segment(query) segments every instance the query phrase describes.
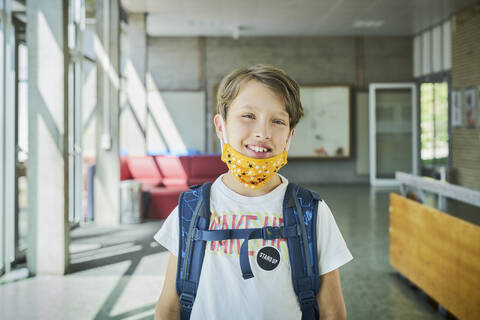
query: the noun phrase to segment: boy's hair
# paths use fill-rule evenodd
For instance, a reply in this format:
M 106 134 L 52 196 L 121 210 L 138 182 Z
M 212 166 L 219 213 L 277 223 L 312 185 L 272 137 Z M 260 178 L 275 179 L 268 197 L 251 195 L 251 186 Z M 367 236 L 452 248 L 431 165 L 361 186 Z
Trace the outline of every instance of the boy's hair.
M 246 68 L 240 68 L 233 71 L 223 78 L 219 86 L 217 94 L 217 110 L 226 121 L 228 108 L 236 97 L 242 85 L 250 80 L 257 80 L 275 92 L 284 102 L 286 110 L 289 115 L 290 129 L 294 128 L 304 114 L 302 105 L 300 99 L 299 87 L 295 80 L 288 76 L 284 71 L 274 67 L 260 64 Z

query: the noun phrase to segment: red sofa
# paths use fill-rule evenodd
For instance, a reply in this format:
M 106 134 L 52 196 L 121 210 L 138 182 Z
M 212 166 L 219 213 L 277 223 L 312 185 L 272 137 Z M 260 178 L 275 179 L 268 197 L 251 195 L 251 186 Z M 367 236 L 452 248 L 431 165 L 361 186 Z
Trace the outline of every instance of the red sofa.
M 124 156 L 120 157 L 120 180 L 134 179 L 141 182 L 143 191 L 149 194 L 149 198 L 148 205 L 144 213 L 144 218 L 161 219 L 166 218 L 178 203 L 178 198 L 181 192 L 188 190 L 189 186 L 215 180 L 220 175 L 228 171 L 228 167 L 220 160 L 220 155 L 195 155 L 191 156 Z

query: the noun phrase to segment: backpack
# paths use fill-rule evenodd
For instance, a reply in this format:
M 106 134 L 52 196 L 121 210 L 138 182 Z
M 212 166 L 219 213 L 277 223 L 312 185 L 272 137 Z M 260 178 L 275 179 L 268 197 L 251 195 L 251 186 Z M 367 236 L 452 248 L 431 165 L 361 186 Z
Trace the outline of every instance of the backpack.
M 269 226 L 260 228 L 217 230 L 208 230 L 210 219 L 210 190 L 212 183 L 208 182 L 202 185 L 192 186 L 191 190 L 181 193 L 179 200 L 179 247 L 177 261 L 176 290 L 180 298 L 181 312 L 181 320 L 189 320 L 196 295 L 205 252 L 206 242 L 230 239 L 245 239 L 240 249 L 240 265 L 244 279 L 248 279 L 254 276 L 251 269 L 248 257 L 248 239 L 260 239 L 271 240 L 286 237 L 292 274 L 293 288 L 298 298 L 303 320 L 319 319 L 319 310 L 316 297 L 320 287 L 316 234 L 316 226 L 318 202 L 322 200 L 318 194 L 293 183 L 288 183 L 283 202 L 283 209 L 284 227 Z

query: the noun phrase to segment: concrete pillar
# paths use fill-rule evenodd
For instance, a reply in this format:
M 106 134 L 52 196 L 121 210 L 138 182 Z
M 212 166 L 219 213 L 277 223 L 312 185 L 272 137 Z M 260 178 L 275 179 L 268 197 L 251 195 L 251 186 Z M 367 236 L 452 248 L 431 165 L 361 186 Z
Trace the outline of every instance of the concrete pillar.
M 146 149 L 147 95 L 145 84 L 146 75 L 147 43 L 145 20 L 145 14 L 142 13 L 138 14 L 129 14 L 128 21 L 128 27 L 125 38 L 126 48 L 125 56 L 126 100 L 124 105 L 122 102 L 121 123 L 120 131 L 121 141 L 121 150 L 126 152 L 130 155 L 146 155 Z
M 120 220 L 119 203 L 119 91 L 120 84 L 119 73 L 119 17 L 119 0 L 96 1 L 96 27 L 95 50 L 97 65 L 97 97 L 96 120 L 96 164 L 94 184 L 94 195 L 95 221 L 98 225 L 109 226 L 119 225 Z
M 29 152 L 27 168 L 28 186 L 28 210 L 29 214 L 27 262 L 30 272 L 34 274 L 65 274 L 68 265 L 69 251 L 68 197 L 68 156 L 67 152 L 68 122 L 67 108 L 68 104 L 67 77 L 68 67 L 67 22 L 67 0 L 50 0 L 48 1 L 27 1 L 28 80 L 29 132 Z

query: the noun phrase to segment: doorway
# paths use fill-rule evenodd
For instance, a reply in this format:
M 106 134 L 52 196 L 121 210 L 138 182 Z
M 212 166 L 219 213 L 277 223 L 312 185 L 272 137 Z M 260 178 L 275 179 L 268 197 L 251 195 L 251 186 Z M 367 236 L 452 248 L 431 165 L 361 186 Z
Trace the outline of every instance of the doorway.
M 422 174 L 433 177 L 444 168 L 448 167 L 449 163 L 449 139 L 448 124 L 449 120 L 448 111 L 448 82 L 422 82 L 420 86 L 420 151 Z
M 27 225 L 27 214 L 26 193 L 27 189 L 26 176 L 26 163 L 28 156 L 27 86 L 27 49 L 25 41 L 25 15 L 21 12 L 12 13 L 9 5 L 0 9 L 0 102 L 2 106 L 0 113 L 0 274 L 9 272 L 14 264 L 25 260 Z
M 369 90 L 370 155 L 370 183 L 374 186 L 397 186 L 398 182 L 395 179 L 395 172 L 399 171 L 417 175 L 418 170 L 417 159 L 417 128 L 416 85 L 413 83 L 375 83 L 370 85 Z

